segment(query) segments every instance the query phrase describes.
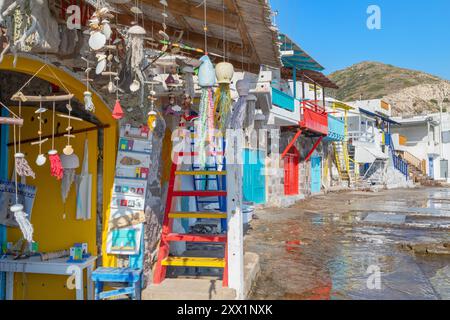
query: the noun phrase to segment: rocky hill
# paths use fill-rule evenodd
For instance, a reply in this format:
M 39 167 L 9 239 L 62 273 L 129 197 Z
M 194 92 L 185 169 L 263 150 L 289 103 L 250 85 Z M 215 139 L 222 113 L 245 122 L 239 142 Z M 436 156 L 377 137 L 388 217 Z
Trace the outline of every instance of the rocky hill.
M 411 115 L 424 114 L 432 112 L 438 112 L 442 102 L 444 111 L 450 111 L 450 82 L 429 74 L 417 71 L 397 67 L 376 62 L 363 62 L 328 75 L 341 88 L 334 93 L 335 98 L 344 101 L 352 101 L 362 99 L 375 99 L 382 98 L 392 104 L 394 115 Z

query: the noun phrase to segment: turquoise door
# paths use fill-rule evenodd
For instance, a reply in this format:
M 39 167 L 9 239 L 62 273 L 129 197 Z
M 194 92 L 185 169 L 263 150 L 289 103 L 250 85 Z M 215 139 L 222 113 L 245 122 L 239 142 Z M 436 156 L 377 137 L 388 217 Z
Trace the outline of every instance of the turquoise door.
M 312 157 L 311 160 L 311 193 L 319 193 L 321 190 L 321 157 Z
M 264 176 L 265 168 L 265 152 L 257 150 L 244 149 L 244 154 L 243 161 L 244 159 L 243 172 L 243 197 L 244 201 L 253 202 L 256 204 L 262 204 L 266 203 L 266 191 L 265 174 Z

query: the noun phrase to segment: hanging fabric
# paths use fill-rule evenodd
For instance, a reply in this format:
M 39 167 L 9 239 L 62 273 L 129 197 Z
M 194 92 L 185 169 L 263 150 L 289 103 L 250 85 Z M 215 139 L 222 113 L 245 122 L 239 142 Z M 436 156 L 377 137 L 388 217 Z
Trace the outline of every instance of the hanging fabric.
M 87 220 L 91 219 L 91 207 L 92 185 L 92 176 L 89 172 L 89 163 L 88 148 L 88 140 L 86 139 L 85 143 L 84 152 L 84 156 L 81 173 L 78 177 L 77 199 L 76 204 L 77 204 L 76 219 L 79 220 Z

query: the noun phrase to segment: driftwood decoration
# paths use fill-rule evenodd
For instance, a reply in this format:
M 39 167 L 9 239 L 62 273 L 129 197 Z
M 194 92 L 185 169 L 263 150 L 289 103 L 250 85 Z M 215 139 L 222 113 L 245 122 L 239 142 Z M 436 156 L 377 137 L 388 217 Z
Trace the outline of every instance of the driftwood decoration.
M 23 125 L 23 119 L 13 118 L 4 117 L 0 117 L 0 124 L 12 125 L 21 126 Z
M 11 99 L 12 101 L 31 102 L 58 102 L 71 100 L 74 96 L 74 94 L 61 95 L 57 96 L 29 96 L 25 95 L 21 92 L 17 92 Z

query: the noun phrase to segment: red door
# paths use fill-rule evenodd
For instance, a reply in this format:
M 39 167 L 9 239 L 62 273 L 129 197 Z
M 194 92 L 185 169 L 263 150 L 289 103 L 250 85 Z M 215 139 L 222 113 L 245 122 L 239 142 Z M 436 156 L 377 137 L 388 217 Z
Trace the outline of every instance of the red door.
M 285 156 L 284 163 L 284 177 L 285 195 L 299 195 L 299 154 L 298 150 L 293 146 L 289 151 L 289 153 Z

